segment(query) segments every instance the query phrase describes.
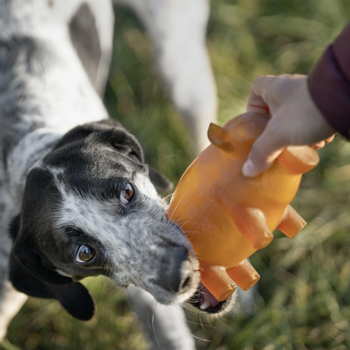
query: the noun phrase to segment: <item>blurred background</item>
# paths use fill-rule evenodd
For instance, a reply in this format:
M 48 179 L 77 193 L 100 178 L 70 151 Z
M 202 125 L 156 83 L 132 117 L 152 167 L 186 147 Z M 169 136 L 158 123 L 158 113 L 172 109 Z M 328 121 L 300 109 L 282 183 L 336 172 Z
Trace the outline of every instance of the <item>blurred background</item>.
M 199 349 L 212 350 L 338 349 L 343 350 L 350 349 L 350 166 L 350 145 L 339 137 L 319 153 L 321 161 L 315 170 L 305 175 L 293 206 L 309 223 L 294 240 L 290 240 L 277 231 L 270 246 L 252 255 L 251 262 L 262 277 L 254 292 L 253 314 L 244 314 L 240 307 L 235 314 L 212 320 L 189 313 L 188 318 Z M 256 76 L 267 74 L 300 73 L 307 74 L 324 49 L 337 35 L 350 19 L 349 0 L 299 0 L 291 1 L 269 0 L 212 0 L 210 21 L 208 27 L 208 46 L 217 85 L 219 98 L 219 124 L 224 124 L 227 120 L 244 111 L 250 85 Z M 131 131 L 137 135 L 144 147 L 147 161 L 176 183 L 193 158 L 189 148 L 189 135 L 164 93 L 152 70 L 151 47 L 147 36 L 135 16 L 127 10 L 117 7 L 115 28 L 114 57 L 104 100 L 112 117 L 117 118 Z M 91 321 L 84 323 L 75 320 L 64 311 L 58 303 L 31 298 L 12 322 L 8 334 L 8 339 L 0 347 L 7 350 L 24 349 L 107 350 L 111 349 L 148 350 L 145 338 L 128 304 L 128 296 L 104 278 L 94 278 L 84 281 L 96 299 L 97 313 Z

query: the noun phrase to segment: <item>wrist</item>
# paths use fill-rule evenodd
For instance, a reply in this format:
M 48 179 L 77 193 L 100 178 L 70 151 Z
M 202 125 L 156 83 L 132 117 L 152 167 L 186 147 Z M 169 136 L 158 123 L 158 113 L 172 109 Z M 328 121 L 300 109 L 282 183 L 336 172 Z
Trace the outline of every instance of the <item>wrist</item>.
M 312 121 L 314 125 L 315 135 L 316 139 L 312 142 L 318 142 L 323 140 L 329 137 L 337 132 L 322 113 L 318 106 L 314 100 L 311 94 L 308 83 L 308 78 L 305 82 L 305 92 L 307 95 L 306 104 L 307 102 L 307 110 L 309 110 L 309 115 L 312 116 Z

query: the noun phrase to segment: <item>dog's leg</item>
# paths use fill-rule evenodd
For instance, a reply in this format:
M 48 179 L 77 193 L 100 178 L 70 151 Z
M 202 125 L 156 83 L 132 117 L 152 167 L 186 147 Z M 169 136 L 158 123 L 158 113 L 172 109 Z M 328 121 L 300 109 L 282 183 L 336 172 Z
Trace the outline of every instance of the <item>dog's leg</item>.
M 27 299 L 27 295 L 15 291 L 8 281 L 5 281 L 1 294 L 2 296 L 0 306 L 0 341 L 4 338 L 7 328 L 9 324 L 12 319 L 20 309 L 24 303 Z
M 11 242 L 7 232 L 0 229 L 0 341 L 5 336 L 9 323 L 27 299 L 27 296 L 14 290 L 8 279 L 9 254 L 11 247 Z M 0 191 L 3 195 L 5 193 Z
M 127 290 L 131 300 L 131 304 L 137 314 L 140 321 L 143 326 L 143 330 L 147 333 L 153 346 L 152 349 L 183 350 L 194 350 L 195 346 L 193 337 L 187 325 L 184 312 L 180 305 L 171 305 L 169 306 L 158 304 L 150 294 L 140 289 L 130 285 Z
M 6 188 L 8 187 L 4 180 L 0 181 L 0 341 L 2 340 L 6 333 L 9 323 L 21 307 L 27 298 L 24 294 L 19 293 L 14 290 L 8 279 L 9 263 L 9 259 L 12 243 L 8 233 L 9 219 L 14 216 L 15 209 L 11 198 Z M 2 166 L 0 166 L 0 179 L 5 179 L 5 175 Z
M 65 18 L 67 15 L 67 2 L 63 1 L 57 2 L 56 9 L 60 14 L 68 23 L 70 39 L 75 50 L 92 84 L 102 98 L 108 77 L 112 53 L 113 30 L 114 22 L 114 15 L 111 1 L 107 0 L 84 0 L 77 8 L 74 15 L 70 18 Z M 70 2 L 68 6 L 77 7 L 76 2 Z
M 114 3 L 131 7 L 144 25 L 152 41 L 154 52 L 155 67 L 172 101 L 177 109 L 185 118 L 194 139 L 194 146 L 198 152 L 205 148 L 209 143 L 206 135 L 209 123 L 215 121 L 217 110 L 216 88 L 206 47 L 206 28 L 209 15 L 209 4 L 207 0 L 146 0 L 142 1 L 136 0 L 114 0 Z

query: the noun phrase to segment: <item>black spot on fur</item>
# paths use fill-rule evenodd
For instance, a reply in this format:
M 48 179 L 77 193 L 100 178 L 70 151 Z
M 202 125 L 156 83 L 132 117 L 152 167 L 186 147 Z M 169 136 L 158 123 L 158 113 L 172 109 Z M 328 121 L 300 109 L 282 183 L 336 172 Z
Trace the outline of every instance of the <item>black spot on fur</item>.
M 12 69 L 20 59 L 25 64 L 26 72 L 30 74 L 42 74 L 42 70 L 44 69 L 44 66 L 37 63 L 41 61 L 39 58 L 44 54 L 43 49 L 39 43 L 28 36 L 13 36 L 8 38 L 0 40 L 0 71 L 8 71 Z M 5 87 L 0 85 L 0 90 Z
M 2 143 L 1 147 L 3 160 L 5 167 L 7 166 L 6 161 L 12 147 L 28 133 L 41 126 L 37 122 L 33 121 L 24 128 L 16 126 L 22 124 L 22 115 L 36 115 L 40 114 L 39 108 L 35 104 L 31 103 L 32 99 L 26 88 L 26 76 L 32 75 L 41 76 L 44 70 L 44 62 L 48 55 L 40 43 L 27 36 L 11 36 L 4 39 L 0 39 L 0 95 L 6 95 L 7 102 L 0 105 L 1 124 L 0 137 Z M 18 76 L 18 70 L 25 73 Z

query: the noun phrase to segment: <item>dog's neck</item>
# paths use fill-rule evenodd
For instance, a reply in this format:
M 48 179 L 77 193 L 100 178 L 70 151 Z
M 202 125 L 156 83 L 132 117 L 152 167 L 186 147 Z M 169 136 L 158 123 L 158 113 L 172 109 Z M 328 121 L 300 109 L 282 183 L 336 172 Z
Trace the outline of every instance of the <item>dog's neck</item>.
M 39 128 L 26 135 L 13 149 L 7 159 L 7 172 L 12 175 L 8 179 L 10 193 L 14 201 L 17 205 L 21 205 L 21 201 L 23 194 L 25 185 L 26 177 L 30 169 L 41 161 L 46 154 L 48 154 L 62 137 L 62 133 L 58 133 L 53 130 L 43 128 Z
M 30 168 L 50 151 L 64 133 L 77 125 L 100 120 L 108 117 L 102 102 L 90 82 L 74 50 L 61 35 L 57 33 L 57 37 L 50 42 L 43 40 L 35 40 L 30 37 L 14 36 L 4 39 L 0 37 L 0 141 L 0 164 L 6 173 L 7 186 L 16 204 L 20 205 L 27 173 Z

